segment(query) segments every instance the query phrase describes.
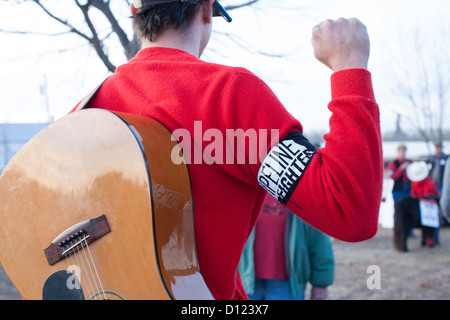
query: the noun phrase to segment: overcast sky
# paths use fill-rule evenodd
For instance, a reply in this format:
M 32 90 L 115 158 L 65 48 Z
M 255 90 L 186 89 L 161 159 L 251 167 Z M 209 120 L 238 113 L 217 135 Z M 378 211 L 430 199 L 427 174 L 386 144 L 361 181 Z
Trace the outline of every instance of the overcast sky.
M 230 25 L 215 18 L 214 27 L 217 31 L 234 33 L 253 47 L 249 53 L 222 37 L 214 35 L 210 45 L 211 50 L 205 52 L 203 59 L 210 61 L 246 67 L 264 79 L 268 83 L 288 109 L 301 121 L 307 131 L 326 130 L 328 125 L 329 79 L 331 72 L 314 59 L 310 43 L 311 30 L 314 25 L 327 18 L 356 17 L 366 24 L 371 40 L 371 56 L 369 68 L 373 76 L 375 93 L 381 108 L 383 130 L 392 130 L 395 125 L 395 114 L 392 110 L 393 101 L 391 95 L 392 78 L 389 71 L 396 62 L 393 58 L 405 46 L 401 39 L 406 38 L 417 29 L 432 37 L 441 25 L 449 24 L 450 0 L 297 0 L 275 1 L 276 8 L 269 9 L 274 1 L 263 0 L 256 8 L 230 12 L 234 20 Z M 13 35 L 0 33 L 1 48 L 0 53 L 0 122 L 45 122 L 49 115 L 56 119 L 67 113 L 93 87 L 108 74 L 92 50 L 84 47 L 82 41 L 73 37 L 56 37 Z M 54 30 L 55 26 L 45 15 L 37 13 L 31 5 L 20 9 L 0 4 L 0 29 L 16 29 L 20 26 L 27 30 Z M 283 57 L 277 58 L 256 54 L 256 50 Z M 83 47 L 76 51 L 58 51 L 72 47 Z M 242 2 L 233 0 L 228 1 L 222 0 L 223 5 Z M 40 89 L 46 81 L 47 95 Z

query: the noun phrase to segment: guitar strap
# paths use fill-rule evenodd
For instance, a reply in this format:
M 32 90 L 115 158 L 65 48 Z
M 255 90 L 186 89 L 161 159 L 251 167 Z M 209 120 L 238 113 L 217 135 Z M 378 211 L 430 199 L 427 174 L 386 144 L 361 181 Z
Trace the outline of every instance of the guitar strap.
M 98 91 L 102 85 L 108 78 L 106 78 L 86 96 L 81 101 L 77 107 L 74 111 L 78 111 L 85 108 L 89 103 Z

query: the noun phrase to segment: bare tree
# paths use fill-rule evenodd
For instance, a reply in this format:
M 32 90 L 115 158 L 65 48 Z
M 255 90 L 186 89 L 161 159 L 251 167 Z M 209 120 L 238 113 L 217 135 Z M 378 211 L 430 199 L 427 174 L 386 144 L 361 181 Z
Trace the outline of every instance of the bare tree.
M 404 36 L 402 40 L 402 51 L 389 72 L 394 79 L 394 94 L 398 103 L 395 112 L 408 121 L 425 142 L 437 142 L 442 141 L 444 132 L 444 119 L 450 110 L 450 57 L 448 37 L 449 33 L 442 28 L 437 32 L 425 34 L 418 29 L 412 34 Z
M 42 0 L 5 0 L 3 1 L 20 5 L 31 2 L 37 5 L 47 16 L 60 24 L 63 28 L 62 33 L 72 33 L 84 39 L 94 50 L 103 63 L 110 72 L 114 72 L 117 66 L 112 60 L 109 53 L 113 50 L 106 45 L 106 40 L 114 36 L 121 46 L 124 55 L 127 60 L 131 59 L 135 55 L 139 49 L 139 44 L 133 32 L 122 23 L 114 12 L 113 6 L 122 9 L 122 13 L 126 11 L 130 4 L 130 0 L 75 0 L 69 5 L 74 5 L 83 18 L 81 24 L 76 25 L 59 10 L 61 3 L 56 6 L 54 1 Z M 226 10 L 235 10 L 253 5 L 261 0 L 243 0 L 241 4 L 225 6 Z M 27 34 L 32 34 L 34 31 L 24 30 L 10 30 L 0 29 L 0 31 Z M 104 21 L 100 21 L 92 17 L 99 12 L 108 23 L 106 28 Z M 126 24 L 131 24 L 128 18 Z M 67 2 L 61 5 L 68 6 Z M 104 30 L 107 30 L 106 34 Z

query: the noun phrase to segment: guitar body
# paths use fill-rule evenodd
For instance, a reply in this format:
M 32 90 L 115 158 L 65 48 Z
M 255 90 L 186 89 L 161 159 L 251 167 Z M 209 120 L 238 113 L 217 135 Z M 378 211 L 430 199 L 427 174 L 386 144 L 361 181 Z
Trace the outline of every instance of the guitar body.
M 27 143 L 8 164 L 0 178 L 0 261 L 11 280 L 25 299 L 213 299 L 201 275 L 196 254 L 192 202 L 189 176 L 186 165 L 174 165 L 170 156 L 178 145 L 167 129 L 158 122 L 149 118 L 97 109 L 87 109 L 72 113 L 51 124 Z

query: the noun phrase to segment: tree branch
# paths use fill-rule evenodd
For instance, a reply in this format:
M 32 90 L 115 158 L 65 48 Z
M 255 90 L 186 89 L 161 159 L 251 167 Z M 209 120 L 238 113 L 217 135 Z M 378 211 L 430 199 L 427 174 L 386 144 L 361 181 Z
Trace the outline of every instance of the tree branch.
M 77 5 L 82 12 L 84 16 L 86 23 L 92 34 L 92 39 L 91 37 L 89 41 L 92 45 L 100 58 L 103 62 L 109 71 L 114 72 L 117 66 L 113 65 L 110 60 L 104 49 L 102 42 L 99 38 L 96 30 L 94 25 L 91 20 L 88 13 L 90 5 L 92 4 L 92 0 L 87 1 L 85 5 L 80 4 L 79 0 L 75 0 Z
M 134 57 L 138 50 L 139 46 L 137 39 L 135 37 L 131 42 L 128 38 L 126 33 L 119 24 L 112 11 L 110 7 L 110 1 L 98 0 L 92 0 L 92 6 L 93 6 L 103 13 L 109 22 L 113 31 L 117 36 L 121 44 L 124 49 L 124 53 L 128 60 Z
M 70 31 L 63 32 L 57 33 L 46 33 L 40 32 L 28 31 L 10 30 L 0 29 L 0 33 L 12 34 L 29 35 L 30 35 L 51 36 L 49 37 L 57 36 L 66 35 L 72 32 Z
M 51 13 L 41 2 L 40 0 L 31 0 L 34 2 L 39 6 L 40 6 L 43 11 L 49 16 L 53 19 L 59 22 L 64 25 L 70 29 L 70 32 L 72 32 L 76 34 L 89 41 L 91 40 L 91 38 L 82 32 L 77 29 L 73 26 L 67 21 L 60 18 Z

